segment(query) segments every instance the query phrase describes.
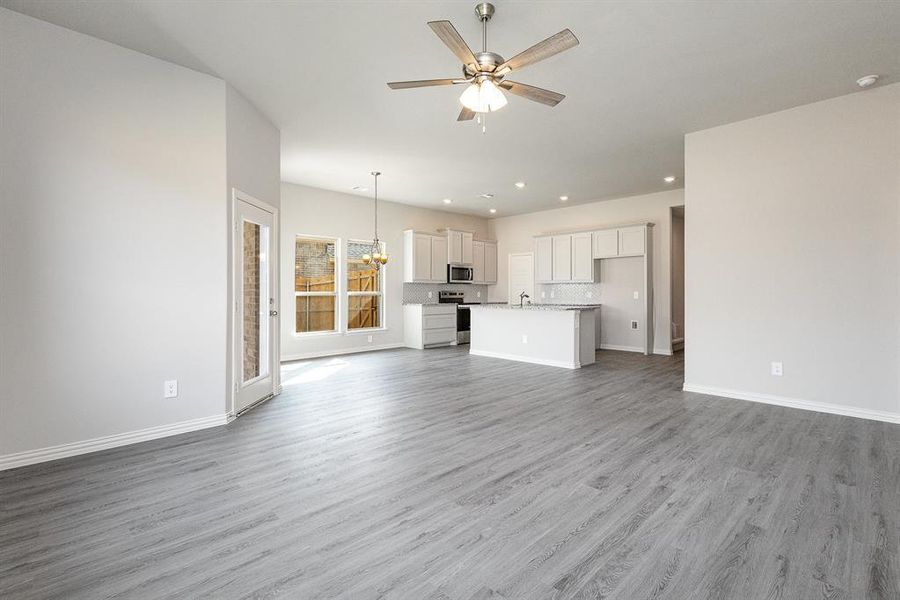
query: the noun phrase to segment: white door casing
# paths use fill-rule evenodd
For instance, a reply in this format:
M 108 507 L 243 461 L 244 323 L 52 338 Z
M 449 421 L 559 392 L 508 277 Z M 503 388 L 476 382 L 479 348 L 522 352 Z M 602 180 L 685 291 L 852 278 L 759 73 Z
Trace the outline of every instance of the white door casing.
M 277 210 L 266 204 L 234 189 L 233 279 L 233 305 L 234 309 L 232 366 L 233 390 L 232 413 L 236 414 L 275 393 L 278 378 L 277 275 Z

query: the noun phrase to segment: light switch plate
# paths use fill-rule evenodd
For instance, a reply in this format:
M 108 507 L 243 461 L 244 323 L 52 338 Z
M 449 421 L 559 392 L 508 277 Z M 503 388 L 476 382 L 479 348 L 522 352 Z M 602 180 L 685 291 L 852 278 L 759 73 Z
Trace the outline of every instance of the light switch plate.
M 546 292 L 542 291 L 541 294 L 541 298 L 546 298 Z
M 433 298 L 433 293 L 432 291 L 428 291 L 428 297 L 429 299 Z
M 523 344 L 527 344 L 528 342 L 528 336 L 525 334 L 523 334 L 522 337 L 522 342 Z
M 638 291 L 634 291 L 633 294 L 633 299 L 638 300 L 639 298 L 639 293 Z
M 177 397 L 178 393 L 178 385 L 177 380 L 168 380 L 164 382 L 164 398 L 173 398 Z
M 783 376 L 783 363 L 779 362 L 773 361 L 770 367 L 770 372 L 772 376 Z

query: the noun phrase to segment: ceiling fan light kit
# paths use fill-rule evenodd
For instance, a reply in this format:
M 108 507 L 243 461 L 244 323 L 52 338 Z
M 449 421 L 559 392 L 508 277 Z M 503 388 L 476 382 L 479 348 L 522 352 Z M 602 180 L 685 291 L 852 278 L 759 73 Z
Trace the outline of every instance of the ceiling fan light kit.
M 551 107 L 555 106 L 565 98 L 563 94 L 504 79 L 509 73 L 550 57 L 576 46 L 580 42 L 568 28 L 524 50 L 508 61 L 496 53 L 488 51 L 488 23 L 496 9 L 491 3 L 478 3 L 474 11 L 482 23 L 482 51 L 474 54 L 450 21 L 432 21 L 427 24 L 462 63 L 462 78 L 406 81 L 387 83 L 391 89 L 406 89 L 437 86 L 467 84 L 466 88 L 460 98 L 462 106 L 457 121 L 469 121 L 478 116 L 504 108 L 508 101 L 502 90 Z

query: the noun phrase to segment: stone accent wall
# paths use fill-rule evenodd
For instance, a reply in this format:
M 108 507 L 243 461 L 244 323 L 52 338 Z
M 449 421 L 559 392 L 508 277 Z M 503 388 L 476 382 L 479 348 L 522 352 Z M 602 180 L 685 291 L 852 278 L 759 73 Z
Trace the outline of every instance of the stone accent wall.
M 260 371 L 259 359 L 260 355 L 259 317 L 260 313 L 260 278 L 259 263 L 260 241 L 260 225 L 245 221 L 243 229 L 243 336 L 244 340 L 243 357 L 243 381 L 247 381 L 258 376 Z

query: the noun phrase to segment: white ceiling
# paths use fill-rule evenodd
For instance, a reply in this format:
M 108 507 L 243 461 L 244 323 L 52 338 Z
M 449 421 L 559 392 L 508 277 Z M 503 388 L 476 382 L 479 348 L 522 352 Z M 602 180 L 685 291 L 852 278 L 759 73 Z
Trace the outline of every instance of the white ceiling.
M 568 195 L 570 204 L 668 189 L 662 176 L 683 173 L 683 134 L 693 131 L 856 91 L 855 80 L 868 72 L 882 74 L 880 85 L 900 80 L 900 2 L 696 2 L 516 2 L 499 0 L 490 31 L 490 49 L 507 57 L 568 26 L 582 42 L 578 47 L 508 77 L 568 95 L 555 109 L 512 96 L 507 107 L 489 118 L 486 136 L 473 123 L 456 123 L 461 87 L 390 91 L 386 81 L 458 76 L 458 61 L 425 24 L 428 20 L 450 19 L 473 48 L 480 46 L 480 25 L 473 13 L 474 2 L 313 2 L 117 0 L 0 0 L 0 5 L 225 79 L 247 96 L 282 130 L 282 180 L 351 193 L 353 185 L 370 185 L 369 171 L 381 169 L 380 196 L 388 200 L 483 215 L 493 206 L 501 216 L 560 206 L 558 195 Z M 491 201 L 477 197 L 485 191 L 497 195 Z M 520 179 L 528 183 L 521 192 L 512 185 Z M 450 208 L 440 202 L 445 196 L 454 199 Z

